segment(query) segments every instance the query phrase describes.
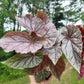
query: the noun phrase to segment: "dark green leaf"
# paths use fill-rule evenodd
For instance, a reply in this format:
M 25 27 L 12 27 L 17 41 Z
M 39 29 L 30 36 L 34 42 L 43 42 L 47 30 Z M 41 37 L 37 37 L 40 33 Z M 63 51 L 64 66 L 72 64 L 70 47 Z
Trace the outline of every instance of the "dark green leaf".
M 43 71 L 39 72 L 38 71 L 35 75 L 35 79 L 37 83 L 39 83 L 45 80 L 48 80 L 51 76 L 51 72 L 46 70 L 45 68 Z
M 24 70 L 23 68 L 23 73 L 25 73 L 29 75 L 33 73 L 34 72 L 34 68 L 25 68 Z
M 24 54 L 17 54 L 7 60 L 3 62 L 2 63 L 14 68 L 21 69 L 28 68 L 32 68 L 36 66 L 42 61 L 43 55 L 41 51 L 37 52 L 34 56 L 32 53 Z

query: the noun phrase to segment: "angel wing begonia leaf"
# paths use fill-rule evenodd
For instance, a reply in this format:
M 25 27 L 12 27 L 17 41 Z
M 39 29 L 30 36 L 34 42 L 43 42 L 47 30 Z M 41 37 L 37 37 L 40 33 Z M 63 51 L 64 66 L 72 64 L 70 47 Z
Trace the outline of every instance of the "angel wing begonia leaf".
M 0 40 L 0 47 L 2 47 L 3 48 L 5 52 L 9 52 L 15 50 L 18 54 L 18 52 L 22 53 L 26 53 L 30 52 L 34 53 L 38 50 L 42 48 L 43 44 L 42 45 L 41 39 L 37 38 L 39 39 L 35 38 L 32 38 L 28 33 L 24 32 L 25 33 L 21 32 L 17 31 L 18 32 L 12 32 L 7 34 L 1 39 Z
M 35 67 L 36 66 L 42 61 L 43 55 L 41 51 L 38 51 L 34 56 L 32 53 L 24 54 L 17 54 L 7 60 L 3 62 L 2 63 L 14 68 L 18 69 L 31 68 Z
M 57 63 L 55 64 L 57 65 L 50 64 L 50 66 L 49 66 L 52 73 L 59 81 L 62 74 L 65 69 L 65 63 L 62 57 L 60 57 Z
M 17 21 L 18 21 L 20 25 L 26 28 L 26 29 L 29 33 L 30 35 L 33 30 L 36 34 L 37 35 L 41 37 L 42 36 L 46 33 L 46 28 L 43 21 L 41 19 L 30 14 L 26 14 L 25 16 L 22 16 L 22 18 L 20 18 L 16 16 L 15 17 Z
M 62 46 L 62 50 L 64 53 L 66 57 L 73 67 L 79 72 L 80 72 L 81 61 L 82 47 L 82 38 L 80 30 L 75 26 L 73 25 L 69 25 L 65 27 L 64 27 L 61 32 L 62 37 L 63 35 Z

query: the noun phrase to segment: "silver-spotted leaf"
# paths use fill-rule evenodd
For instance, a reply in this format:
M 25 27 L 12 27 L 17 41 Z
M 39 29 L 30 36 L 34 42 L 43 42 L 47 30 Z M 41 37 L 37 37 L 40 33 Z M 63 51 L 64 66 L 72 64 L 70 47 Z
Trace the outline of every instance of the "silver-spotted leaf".
M 58 61 L 61 55 L 62 55 L 62 51 L 60 46 L 54 46 L 48 50 L 49 54 L 50 55 L 48 55 L 51 60 L 53 62 L 54 66 Z
M 81 61 L 82 57 L 81 59 L 82 55 L 81 57 L 82 53 L 82 38 L 80 30 L 75 26 L 73 25 L 67 25 L 69 26 L 64 26 L 66 27 L 62 28 L 61 35 L 63 37 L 62 44 L 62 50 L 68 60 L 75 69 L 79 72 L 80 72 Z
M 41 63 L 43 56 L 42 52 L 40 51 L 38 51 L 34 56 L 32 53 L 24 54 L 17 54 L 14 56 L 3 62 L 2 63 L 14 68 L 18 69 L 31 68 L 32 68 L 36 66 L 40 64 L 38 63 Z

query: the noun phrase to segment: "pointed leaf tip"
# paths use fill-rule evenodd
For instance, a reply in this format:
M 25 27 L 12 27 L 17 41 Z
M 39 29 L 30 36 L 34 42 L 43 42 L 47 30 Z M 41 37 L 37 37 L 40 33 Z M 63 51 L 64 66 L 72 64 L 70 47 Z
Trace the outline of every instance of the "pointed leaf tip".
M 57 65 L 53 65 L 52 62 L 49 66 L 52 73 L 59 81 L 60 79 L 60 78 L 65 69 L 65 63 L 62 57 L 60 57 L 57 63 L 55 64 Z
M 63 37 L 62 44 L 62 50 L 68 60 L 75 69 L 80 73 L 80 69 L 82 60 L 81 61 L 82 57 L 81 54 L 82 56 L 82 38 L 80 30 L 75 26 L 73 25 L 69 25 L 67 26 L 63 28 L 62 27 L 61 36 Z
M 62 50 L 58 42 L 56 42 L 53 47 L 52 47 L 48 49 L 43 49 L 43 54 L 45 54 L 43 55 L 48 54 L 48 56 L 55 66 L 56 64 L 61 56 L 62 56 Z M 57 38 L 57 40 L 58 40 L 58 39 Z

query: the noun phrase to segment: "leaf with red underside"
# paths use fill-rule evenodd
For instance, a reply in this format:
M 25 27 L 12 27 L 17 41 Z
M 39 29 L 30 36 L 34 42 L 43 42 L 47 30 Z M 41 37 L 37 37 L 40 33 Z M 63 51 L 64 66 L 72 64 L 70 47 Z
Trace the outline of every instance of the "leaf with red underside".
M 62 74 L 65 69 L 65 63 L 62 57 L 60 57 L 57 63 L 55 64 L 57 65 L 51 64 L 49 66 L 51 71 L 54 76 L 55 76 L 59 81 Z
M 80 72 L 81 63 L 82 61 L 81 62 L 82 56 L 81 57 L 82 51 L 82 38 L 80 30 L 75 26 L 73 25 L 69 25 L 65 26 L 63 29 L 62 27 L 61 34 L 62 38 L 63 36 L 62 41 L 62 50 L 68 60 L 75 69 L 79 72 Z
M 80 69 L 80 73 L 78 73 L 78 79 L 81 80 L 81 79 L 84 75 L 84 64 L 83 64 Z
M 80 29 L 82 36 L 82 40 L 83 44 L 82 51 L 82 60 L 81 58 L 82 62 L 80 70 L 80 73 L 78 73 L 78 79 L 81 80 L 81 79 L 84 75 L 84 30 L 82 26 L 80 25 L 75 25 Z
M 37 54 L 36 52 L 34 56 L 32 53 L 24 54 L 17 54 L 7 60 L 3 62 L 2 63 L 14 68 L 18 69 L 31 68 L 35 67 L 35 66 L 39 65 L 40 62 L 41 64 L 43 57 L 43 55 L 41 51 L 38 51 Z
M 42 62 L 37 66 L 33 69 L 35 69 L 34 72 L 38 72 L 41 71 L 47 67 L 48 67 L 48 65 L 50 61 L 50 60 L 47 55 L 44 55 L 43 58 Z
M 79 25 L 76 25 L 76 28 L 77 26 L 80 30 L 83 37 L 84 34 L 84 31 L 83 26 Z
M 41 18 L 46 25 L 49 21 L 49 19 L 46 13 L 41 11 L 39 11 L 36 7 L 33 9 L 37 10 L 37 17 Z
M 2 47 L 3 48 L 5 52 L 9 52 L 15 50 L 18 54 L 18 52 L 22 53 L 26 53 L 30 52 L 34 53 L 38 50 L 42 48 L 43 45 L 42 42 L 44 39 L 40 37 L 34 37 L 34 38 L 29 35 L 28 33 L 24 32 L 25 33 L 21 32 L 18 31 L 16 32 L 7 33 L 4 37 L 0 39 L 0 47 Z
M 25 14 L 27 15 L 23 16 L 20 18 L 16 16 L 15 17 L 17 21 L 18 21 L 20 25 L 26 28 L 26 29 L 29 33 L 30 35 L 33 30 L 36 34 L 36 35 L 41 37 L 46 33 L 46 29 L 45 25 L 41 19 L 30 14 Z

